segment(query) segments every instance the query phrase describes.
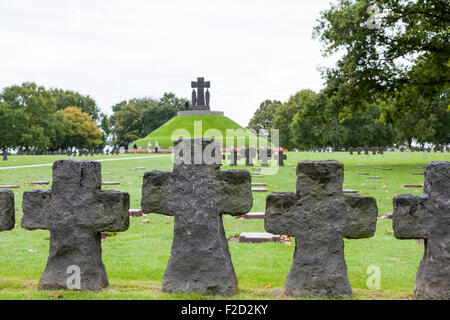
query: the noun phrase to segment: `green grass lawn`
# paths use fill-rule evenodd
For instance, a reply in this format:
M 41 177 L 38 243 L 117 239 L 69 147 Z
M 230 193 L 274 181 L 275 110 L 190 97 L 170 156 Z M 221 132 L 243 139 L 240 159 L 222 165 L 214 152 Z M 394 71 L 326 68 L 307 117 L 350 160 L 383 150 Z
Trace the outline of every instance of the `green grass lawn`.
M 187 133 L 183 138 L 198 137 L 212 137 L 221 142 L 223 147 L 228 146 L 226 133 L 228 129 L 233 130 L 240 130 L 234 134 L 238 137 L 234 139 L 235 146 L 240 148 L 244 143 L 247 147 L 249 144 L 249 137 L 257 137 L 248 130 L 247 130 L 226 116 L 215 115 L 211 116 L 176 116 L 143 138 L 136 140 L 137 147 L 142 147 L 146 150 L 149 140 L 152 144 L 152 148 L 156 147 L 154 142 L 158 141 L 160 148 L 168 148 L 173 145 L 173 141 L 184 134 L 176 129 L 180 129 Z M 195 130 L 195 122 L 202 125 L 200 126 L 197 133 Z M 256 141 L 250 145 L 256 145 Z M 178 131 L 178 135 L 173 133 Z M 267 146 L 268 142 L 264 140 Z
M 173 233 L 173 218 L 155 214 L 132 219 L 129 230 L 103 241 L 103 258 L 111 285 L 101 292 L 82 292 L 60 291 L 64 299 L 225 299 L 218 296 L 190 294 L 169 294 L 161 292 L 161 281 L 169 258 Z M 345 250 L 349 279 L 354 292 L 354 299 L 407 299 L 412 297 L 415 277 L 418 265 L 423 254 L 423 247 L 412 240 L 396 240 L 393 236 L 392 221 L 379 219 L 375 236 L 369 239 L 345 240 Z M 47 260 L 49 245 L 49 231 L 29 231 L 20 228 L 22 196 L 24 191 L 40 188 L 47 189 L 51 186 L 33 186 L 28 183 L 35 180 L 51 180 L 51 166 L 0 170 L 0 185 L 13 184 L 19 185 L 20 189 L 14 189 L 17 227 L 11 231 L 0 233 L 0 299 L 55 299 L 48 294 L 52 291 L 37 291 L 38 282 Z M 344 188 L 353 189 L 376 198 L 380 215 L 392 212 L 392 198 L 397 194 L 407 193 L 422 194 L 422 189 L 404 189 L 403 184 L 423 184 L 424 177 L 410 174 L 424 170 L 417 167 L 434 160 L 450 160 L 450 153 L 412 153 L 388 152 L 383 155 L 350 155 L 346 153 L 301 153 L 289 152 L 286 164 L 294 164 L 303 159 L 319 160 L 334 159 L 341 161 L 345 164 Z M 291 299 L 283 295 L 283 282 L 290 269 L 294 246 L 282 243 L 248 244 L 229 243 L 231 255 L 238 278 L 238 293 L 230 299 Z M 131 199 L 130 208 L 140 208 L 142 175 L 147 170 L 172 170 L 172 163 L 169 155 L 151 158 L 102 162 L 102 172 L 112 172 L 103 176 L 103 181 L 119 181 L 121 186 L 104 186 L 103 189 L 116 189 L 129 192 Z M 277 174 L 254 178 L 252 182 L 266 182 L 270 191 L 295 191 L 295 166 L 286 166 L 279 169 Z M 235 236 L 244 231 L 264 232 L 264 220 L 244 220 L 225 215 L 223 219 L 227 237 Z M 62 156 L 10 156 L 10 160 L 0 162 L 0 167 L 51 163 Z M 381 290 L 369 290 L 366 284 L 368 276 L 366 272 L 370 265 L 377 265 L 381 271 Z M 264 211 L 267 193 L 254 193 L 253 211 Z M 76 157 L 76 159 L 92 159 L 128 157 L 138 157 L 143 155 L 116 155 L 112 156 Z M 373 180 L 357 173 L 368 173 L 381 179 Z M 393 168 L 392 172 L 381 170 L 373 167 Z M 145 170 L 132 170 L 137 167 L 145 167 Z M 231 169 L 224 165 L 223 170 Z

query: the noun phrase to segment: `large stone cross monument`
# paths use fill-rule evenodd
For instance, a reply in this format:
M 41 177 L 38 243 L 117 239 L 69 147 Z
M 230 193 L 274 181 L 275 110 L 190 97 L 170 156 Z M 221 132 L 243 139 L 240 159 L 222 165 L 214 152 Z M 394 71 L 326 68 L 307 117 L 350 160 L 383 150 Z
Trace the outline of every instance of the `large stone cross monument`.
M 23 195 L 23 216 L 21 226 L 28 230 L 45 229 L 50 231 L 50 250 L 47 264 L 39 283 L 39 290 L 68 289 L 91 290 L 100 290 L 108 285 L 107 275 L 101 256 L 101 231 L 107 231 L 114 232 L 127 230 L 129 226 L 129 193 L 112 190 L 101 190 L 101 163 L 96 161 L 82 161 L 67 159 L 54 162 L 53 167 L 53 181 L 51 190 L 39 190 L 25 191 Z M 76 272 L 79 272 L 79 279 L 76 279 Z
M 191 87 L 194 88 L 197 88 L 197 92 L 193 89 L 192 96 L 192 100 L 193 110 L 210 110 L 209 105 L 210 95 L 208 89 L 209 87 L 210 89 L 210 81 L 204 81 L 204 77 L 199 77 L 198 76 L 197 81 L 192 81 L 191 83 Z M 204 89 L 206 88 L 207 89 L 206 94 L 204 90 Z
M 425 169 L 424 193 L 419 196 L 408 194 L 395 196 L 393 202 L 394 207 L 393 218 L 394 236 L 399 239 L 424 239 L 425 252 L 417 273 L 414 291 L 418 299 L 450 299 L 450 162 L 438 161 L 428 163 Z
M 180 111 L 176 114 L 179 116 L 204 116 L 217 115 L 222 116 L 225 114 L 221 111 L 210 111 L 210 94 L 209 89 L 211 85 L 210 81 L 205 81 L 203 77 L 198 77 L 196 81 L 191 81 L 192 95 L 192 105 L 190 108 L 183 111 Z
M 373 236 L 376 228 L 377 216 L 378 211 L 375 198 L 370 197 L 343 193 L 342 185 L 343 181 L 343 163 L 334 160 L 318 161 L 306 160 L 298 163 L 296 193 L 273 193 L 266 198 L 265 227 L 268 232 L 276 234 L 287 234 L 295 237 L 296 244 L 293 263 L 285 284 L 286 295 L 295 296 L 326 297 L 343 297 L 352 295 L 352 290 L 348 279 L 346 263 L 344 257 L 344 245 L 343 238 L 367 238 Z
M 175 153 L 173 172 L 152 171 L 145 173 L 143 182 L 141 207 L 145 213 L 157 213 L 175 216 L 174 235 L 170 259 L 163 278 L 162 289 L 166 292 L 188 292 L 211 293 L 225 295 L 231 295 L 236 292 L 237 284 L 237 279 L 231 259 L 222 221 L 222 214 L 241 215 L 250 211 L 252 206 L 251 179 L 248 170 L 233 170 L 221 171 L 219 162 L 220 156 L 220 144 L 209 138 L 196 138 L 175 141 Z

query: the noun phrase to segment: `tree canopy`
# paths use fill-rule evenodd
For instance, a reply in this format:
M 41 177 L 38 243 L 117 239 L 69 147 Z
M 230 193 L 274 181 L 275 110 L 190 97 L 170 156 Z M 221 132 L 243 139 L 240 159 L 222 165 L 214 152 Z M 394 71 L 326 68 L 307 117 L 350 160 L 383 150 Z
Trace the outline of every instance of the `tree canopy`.
M 340 0 L 322 13 L 313 35 L 322 42 L 325 57 L 337 53 L 342 54 L 336 66 L 322 71 L 326 82 L 326 95 L 340 98 L 338 106 L 341 112 L 346 113 L 360 111 L 372 102 L 382 105 L 380 117 L 385 123 L 395 124 L 400 137 L 410 142 L 441 144 L 449 143 L 448 137 L 450 113 L 448 95 L 450 76 L 450 44 L 449 39 L 450 3 L 446 0 L 418 0 L 414 1 L 400 0 L 378 1 L 348 0 Z
M 450 65 L 450 43 L 449 38 L 450 4 L 449 0 L 371 0 L 335 0 L 328 9 L 322 12 L 313 31 L 313 37 L 321 41 L 324 56 L 338 55 L 339 59 L 334 67 L 322 69 L 325 85 L 321 92 L 296 109 L 292 104 L 285 103 L 275 111 L 272 126 L 280 129 L 280 141 L 284 147 L 306 148 L 330 146 L 334 148 L 353 146 L 372 145 L 384 146 L 416 143 L 441 145 L 450 143 L 450 103 L 449 99 Z
M 58 89 L 47 89 L 32 82 L 25 82 L 21 85 L 15 85 L 4 88 L 0 94 L 0 149 L 5 153 L 7 149 L 37 150 L 35 151 L 64 149 L 69 147 L 86 148 L 101 147 L 104 143 L 104 137 L 89 112 L 96 114 L 97 106 L 93 99 L 72 91 L 65 91 Z M 76 102 L 82 106 L 75 105 L 64 107 L 70 102 Z M 91 110 L 83 113 L 83 108 Z
M 99 147 L 104 143 L 102 140 L 102 133 L 88 113 L 84 112 L 78 107 L 69 107 L 57 111 L 55 116 L 60 120 L 60 127 L 63 129 L 60 136 L 62 140 L 59 144 L 63 149 L 70 148 L 74 148 L 81 149 L 85 148 L 92 149 Z
M 150 98 L 135 98 L 128 101 L 123 101 L 113 106 L 112 109 L 114 113 L 110 118 L 111 130 L 113 137 L 112 143 L 117 145 L 122 142 L 131 142 L 146 136 L 176 115 L 178 111 L 183 111 L 187 99 L 178 98 L 172 93 L 165 93 L 159 100 Z

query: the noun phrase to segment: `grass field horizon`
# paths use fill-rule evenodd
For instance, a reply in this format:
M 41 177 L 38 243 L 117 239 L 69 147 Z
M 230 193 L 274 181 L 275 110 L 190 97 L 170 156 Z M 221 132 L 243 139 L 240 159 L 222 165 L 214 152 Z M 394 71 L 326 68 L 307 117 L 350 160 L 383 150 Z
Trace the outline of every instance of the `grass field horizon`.
M 285 279 L 291 266 L 294 244 L 274 243 L 251 244 L 229 243 L 231 256 L 238 279 L 238 293 L 230 297 L 194 294 L 167 293 L 161 292 L 161 282 L 169 258 L 173 236 L 173 218 L 157 214 L 151 214 L 136 218 L 131 218 L 129 231 L 121 232 L 103 242 L 103 259 L 111 286 L 99 292 L 67 291 L 37 291 L 39 279 L 45 267 L 49 250 L 49 231 L 42 230 L 30 231 L 20 228 L 23 191 L 51 188 L 51 166 L 14 169 L 6 167 L 52 163 L 58 159 L 66 159 L 68 156 L 28 156 L 10 155 L 8 161 L 0 161 L 0 185 L 18 185 L 20 189 L 14 189 L 16 214 L 16 229 L 0 233 L 0 299 L 54 299 L 49 293 L 59 293 L 63 299 L 293 299 L 283 294 Z M 265 199 L 270 192 L 294 192 L 296 182 L 295 165 L 303 159 L 316 160 L 335 159 L 345 164 L 343 189 L 356 189 L 361 194 L 376 197 L 380 216 L 392 212 L 392 200 L 395 195 L 409 193 L 417 195 L 423 192 L 421 188 L 403 188 L 405 184 L 423 184 L 424 175 L 411 175 L 422 171 L 427 162 L 441 160 L 450 161 L 450 153 L 431 153 L 387 152 L 383 155 L 351 155 L 341 152 L 328 153 L 287 152 L 286 167 L 280 167 L 277 174 L 254 178 L 251 182 L 266 182 L 269 193 L 253 193 L 254 202 L 251 212 L 265 211 Z M 392 220 L 378 219 L 376 235 L 370 239 L 344 240 L 349 280 L 354 293 L 353 299 L 411 299 L 418 265 L 423 255 L 424 247 L 413 240 L 398 240 L 393 237 Z M 173 166 L 170 155 L 152 156 L 137 159 L 141 154 L 71 157 L 78 160 L 92 160 L 125 157 L 131 160 L 106 161 L 101 163 L 103 175 L 101 180 L 120 182 L 119 186 L 102 186 L 106 190 L 113 189 L 130 192 L 130 208 L 140 208 L 142 180 L 141 175 L 150 170 L 171 171 Z M 223 222 L 227 238 L 236 236 L 243 232 L 264 232 L 264 220 L 244 220 L 223 214 Z M 367 289 L 367 268 L 374 265 L 381 269 L 381 289 Z M 36 186 L 29 183 L 38 180 L 50 181 L 49 186 Z M 241 162 L 237 167 L 223 166 L 222 171 L 235 168 L 252 170 Z M 369 179 L 365 172 L 380 179 Z M 380 167 L 393 169 L 381 171 Z M 134 170 L 143 166 L 144 170 Z

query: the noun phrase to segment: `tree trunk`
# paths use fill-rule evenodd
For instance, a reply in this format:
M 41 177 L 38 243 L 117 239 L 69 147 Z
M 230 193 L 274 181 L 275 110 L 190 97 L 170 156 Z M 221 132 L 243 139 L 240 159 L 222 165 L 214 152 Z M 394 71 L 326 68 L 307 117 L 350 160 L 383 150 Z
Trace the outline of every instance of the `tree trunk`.
M 7 149 L 3 149 L 3 161 L 7 161 L 8 160 L 8 156 Z

